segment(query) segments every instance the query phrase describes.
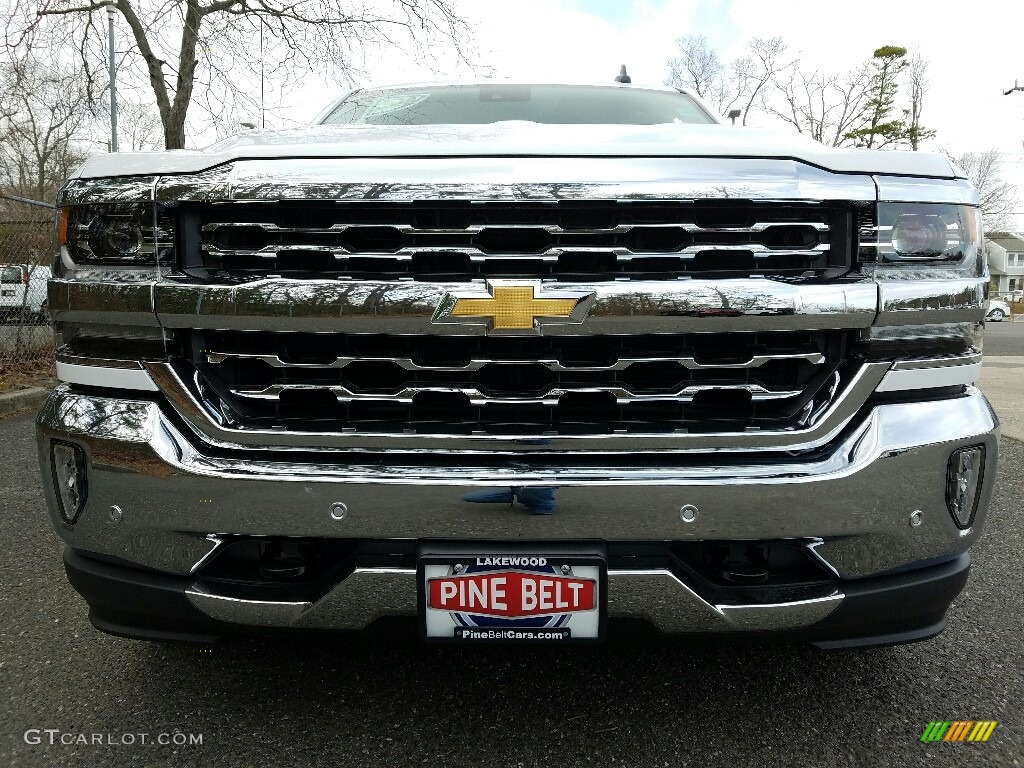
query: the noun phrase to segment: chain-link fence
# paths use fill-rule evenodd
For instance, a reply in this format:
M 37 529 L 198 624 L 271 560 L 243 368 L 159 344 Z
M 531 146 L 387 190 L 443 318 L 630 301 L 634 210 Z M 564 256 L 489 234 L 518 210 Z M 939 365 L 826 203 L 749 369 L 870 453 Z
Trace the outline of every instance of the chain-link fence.
M 47 283 L 50 273 L 55 211 L 52 204 L 0 193 L 0 391 L 32 383 L 51 374 L 53 363 L 53 341 L 47 304 Z

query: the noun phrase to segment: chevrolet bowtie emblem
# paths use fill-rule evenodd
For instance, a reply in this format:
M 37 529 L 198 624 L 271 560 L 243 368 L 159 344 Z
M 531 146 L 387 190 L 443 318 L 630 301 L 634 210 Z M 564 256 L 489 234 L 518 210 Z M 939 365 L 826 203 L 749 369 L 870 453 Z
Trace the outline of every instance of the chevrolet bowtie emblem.
M 489 282 L 486 289 L 446 292 L 433 315 L 432 322 L 483 326 L 490 330 L 514 333 L 540 333 L 542 325 L 583 323 L 596 293 L 545 288 L 540 282 Z

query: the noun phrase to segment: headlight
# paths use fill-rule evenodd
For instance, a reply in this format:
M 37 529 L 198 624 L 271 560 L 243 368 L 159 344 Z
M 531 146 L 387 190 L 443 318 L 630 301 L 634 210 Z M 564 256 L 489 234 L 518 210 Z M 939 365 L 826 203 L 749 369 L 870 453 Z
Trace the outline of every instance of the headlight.
M 140 224 L 132 218 L 102 215 L 97 215 L 89 225 L 88 244 L 93 254 L 101 257 L 120 260 L 138 257 L 143 244 L 143 233 Z
M 173 261 L 174 229 L 170 213 L 148 203 L 78 204 L 61 210 L 60 237 L 74 263 L 83 266 L 120 266 L 136 268 L 155 265 L 159 259 L 160 263 L 170 265 Z
M 906 203 L 878 203 L 875 221 L 861 227 L 861 262 L 874 263 L 880 266 L 896 266 L 903 264 L 918 266 L 933 265 L 950 265 L 972 267 L 979 263 L 981 251 L 981 215 L 978 208 L 964 205 Z
M 942 215 L 930 214 L 900 214 L 891 227 L 891 244 L 894 254 L 900 259 L 939 259 L 948 253 L 950 243 L 949 234 L 949 227 Z M 954 248 L 960 243 L 954 241 Z

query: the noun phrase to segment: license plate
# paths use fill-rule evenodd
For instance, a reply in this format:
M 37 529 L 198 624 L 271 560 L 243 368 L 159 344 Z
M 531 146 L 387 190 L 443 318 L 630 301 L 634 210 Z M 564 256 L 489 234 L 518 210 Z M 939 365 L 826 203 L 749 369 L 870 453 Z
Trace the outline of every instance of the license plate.
M 603 560 L 593 556 L 525 555 L 490 555 L 424 556 L 419 563 L 421 633 L 428 640 L 466 643 L 509 642 L 523 643 L 596 641 L 602 639 L 604 630 L 606 569 Z

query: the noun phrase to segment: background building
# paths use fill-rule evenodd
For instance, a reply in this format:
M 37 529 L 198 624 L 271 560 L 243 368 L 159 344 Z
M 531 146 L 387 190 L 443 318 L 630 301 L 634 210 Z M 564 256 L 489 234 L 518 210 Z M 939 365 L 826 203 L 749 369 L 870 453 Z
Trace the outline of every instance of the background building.
M 1009 296 L 1015 293 L 1024 292 L 1024 234 L 994 232 L 984 240 L 991 274 L 991 291 L 993 296 Z

